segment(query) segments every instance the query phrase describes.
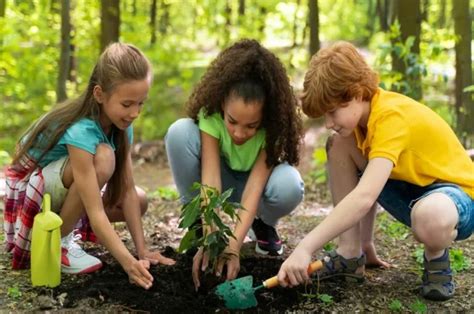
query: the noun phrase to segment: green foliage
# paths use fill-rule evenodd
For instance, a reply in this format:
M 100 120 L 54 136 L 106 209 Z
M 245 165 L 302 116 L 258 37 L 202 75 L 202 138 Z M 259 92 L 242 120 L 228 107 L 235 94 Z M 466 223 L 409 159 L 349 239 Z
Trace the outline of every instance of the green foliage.
M 418 299 L 416 299 L 416 301 L 410 305 L 410 308 L 413 312 L 418 313 L 426 313 L 427 311 L 427 305 L 420 300 Z
M 390 303 L 388 307 L 390 311 L 395 312 L 401 312 L 403 307 L 401 301 L 397 299 L 393 299 Z
M 323 302 L 324 305 L 327 306 L 331 305 L 334 301 L 332 296 L 327 294 L 318 294 L 318 299 Z
M 312 182 L 319 184 L 326 183 L 327 181 L 327 173 L 326 169 L 327 157 L 326 151 L 324 147 L 317 147 L 313 152 L 312 156 L 313 168 L 309 175 Z
M 449 251 L 450 265 L 451 268 L 455 273 L 458 272 L 469 269 L 471 265 L 471 261 L 469 257 L 464 255 L 464 253 L 462 249 L 451 248 Z M 424 256 L 424 249 L 422 246 L 418 246 L 412 255 L 415 259 L 418 265 L 423 266 Z
M 410 36 L 404 41 L 401 38 L 400 24 L 396 20 L 391 26 L 388 35 L 389 40 L 387 43 L 380 46 L 380 53 L 376 62 L 378 67 L 381 80 L 381 86 L 382 88 L 396 91 L 418 100 L 421 96 L 417 94 L 417 90 L 413 87 L 413 83 L 417 80 L 418 77 L 427 75 L 426 67 L 419 55 L 411 51 L 413 45 L 416 37 Z M 396 72 L 391 68 L 381 66 L 392 63 L 387 60 L 395 56 L 402 61 L 405 67 L 405 73 Z
M 321 301 L 322 303 L 322 307 L 326 307 L 331 305 L 335 302 L 334 301 L 332 296 L 327 294 L 313 293 L 303 293 L 302 296 L 308 299 L 317 299 Z
M 412 254 L 412 255 L 415 259 L 418 265 L 422 267 L 423 266 L 424 256 L 424 248 L 421 246 L 417 246 L 417 247 L 413 253 Z
M 387 212 L 383 212 L 382 214 L 378 216 L 378 228 L 383 232 L 388 235 L 392 238 L 399 240 L 403 240 L 407 238 L 410 233 L 410 229 L 406 226 L 399 222 L 393 219 Z
M 173 201 L 178 199 L 179 198 L 179 194 L 175 188 L 166 186 L 162 186 L 164 187 L 159 187 L 150 195 L 153 197 L 157 197 L 163 200 L 169 201 Z
M 196 182 L 192 185 L 192 190 L 199 190 L 200 193 L 188 203 L 184 205 L 181 213 L 179 227 L 189 229 L 181 241 L 178 251 L 183 252 L 194 247 L 203 247 L 204 252 L 207 252 L 213 269 L 215 269 L 218 258 L 223 252 L 229 243 L 229 237 L 235 238 L 230 228 L 223 221 L 216 211 L 220 211 L 220 213 L 226 216 L 233 222 L 239 219 L 236 210 L 243 207 L 238 203 L 231 202 L 227 200 L 231 195 L 232 189 L 227 190 L 221 194 L 216 188 L 201 184 Z M 202 227 L 194 222 L 202 220 L 203 235 L 199 237 L 197 230 Z
M 458 272 L 465 270 L 468 270 L 471 266 L 471 259 L 467 256 L 465 256 L 463 251 L 460 247 L 459 249 L 450 249 L 450 264 L 453 271 Z
M 325 244 L 324 243 L 323 249 L 324 251 L 329 252 L 335 249 L 336 247 L 336 246 L 333 242 L 329 242 Z
M 8 287 L 7 294 L 10 298 L 17 299 L 19 299 L 22 295 L 22 293 L 17 285 L 16 285 L 12 287 Z
M 11 162 L 11 157 L 8 152 L 1 150 L 0 151 L 0 168 L 1 168 L 7 165 Z

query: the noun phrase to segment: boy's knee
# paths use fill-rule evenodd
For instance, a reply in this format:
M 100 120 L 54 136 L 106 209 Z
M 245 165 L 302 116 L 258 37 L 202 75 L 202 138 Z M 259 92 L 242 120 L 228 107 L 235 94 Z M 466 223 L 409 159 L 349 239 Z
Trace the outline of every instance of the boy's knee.
M 412 228 L 416 238 L 421 242 L 427 243 L 443 241 L 448 238 L 450 238 L 457 221 L 457 217 L 450 214 L 446 209 L 447 206 L 443 200 L 444 195 L 440 196 L 433 194 L 428 197 L 417 202 L 413 208 L 411 214 Z M 453 211 L 456 211 L 455 206 Z
M 102 185 L 106 183 L 112 176 L 115 170 L 115 155 L 113 149 L 107 144 L 99 144 L 96 148 L 96 153 L 94 156 L 94 166 L 97 176 L 99 184 Z
M 328 137 L 328 138 L 326 142 L 326 152 L 328 156 L 331 154 L 337 152 L 335 151 L 340 151 L 347 148 L 348 144 L 348 139 L 341 136 L 341 135 L 337 134 L 333 134 Z

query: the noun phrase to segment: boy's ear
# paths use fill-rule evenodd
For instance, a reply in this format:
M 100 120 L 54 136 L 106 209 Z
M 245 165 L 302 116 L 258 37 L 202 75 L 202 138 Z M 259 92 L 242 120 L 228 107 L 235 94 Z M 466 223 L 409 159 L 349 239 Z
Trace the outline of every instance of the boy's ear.
M 105 96 L 103 91 L 100 85 L 95 85 L 93 90 L 93 94 L 95 99 L 97 103 L 102 104 L 104 101 Z

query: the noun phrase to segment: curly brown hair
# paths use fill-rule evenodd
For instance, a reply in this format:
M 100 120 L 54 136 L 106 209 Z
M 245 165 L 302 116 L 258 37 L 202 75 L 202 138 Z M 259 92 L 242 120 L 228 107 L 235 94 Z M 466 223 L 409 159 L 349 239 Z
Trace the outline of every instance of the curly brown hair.
M 303 130 L 301 115 L 297 102 L 284 67 L 278 58 L 268 50 L 259 44 L 256 40 L 244 39 L 222 51 L 210 65 L 205 73 L 194 89 L 186 104 L 189 117 L 197 121 L 199 112 L 203 107 L 206 116 L 219 112 L 223 115 L 222 105 L 231 94 L 239 94 L 238 87 L 243 82 L 254 82 L 260 85 L 265 93 L 263 111 L 262 126 L 266 131 L 266 141 L 267 165 L 271 167 L 285 161 L 292 165 L 299 164 L 299 149 L 302 142 Z

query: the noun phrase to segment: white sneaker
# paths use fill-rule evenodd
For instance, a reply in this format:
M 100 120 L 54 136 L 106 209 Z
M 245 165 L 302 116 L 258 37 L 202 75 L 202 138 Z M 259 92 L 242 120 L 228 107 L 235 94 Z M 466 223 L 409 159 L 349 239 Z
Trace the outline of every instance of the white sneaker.
M 81 234 L 74 234 L 74 231 L 67 236 L 61 239 L 61 250 L 62 254 L 61 259 L 61 269 L 63 273 L 76 274 L 81 274 L 94 272 L 102 267 L 102 262 L 97 258 L 86 253 L 76 242 L 81 239 Z

